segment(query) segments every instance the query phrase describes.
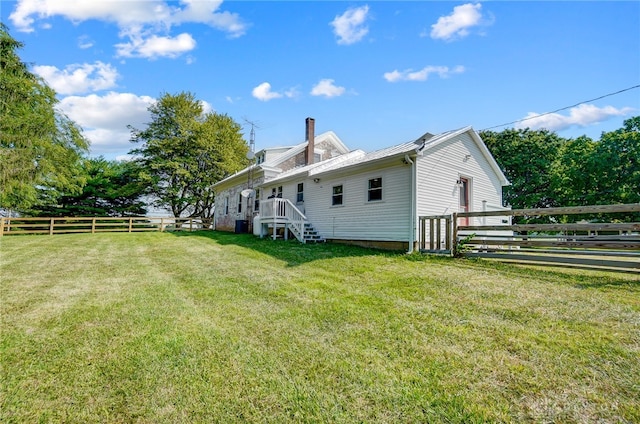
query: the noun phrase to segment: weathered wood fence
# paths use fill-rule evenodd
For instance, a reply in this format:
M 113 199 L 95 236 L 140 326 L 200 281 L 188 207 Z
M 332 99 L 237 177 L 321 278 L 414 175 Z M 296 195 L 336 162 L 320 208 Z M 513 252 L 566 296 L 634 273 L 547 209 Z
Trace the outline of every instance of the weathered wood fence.
M 640 273 L 640 222 L 620 222 L 620 214 L 640 213 L 640 204 L 554 208 L 507 210 L 457 213 L 446 215 L 420 217 L 419 246 L 423 252 L 443 253 L 468 257 L 494 258 L 502 261 L 578 267 L 616 269 Z M 512 218 L 518 216 L 536 217 L 551 216 L 552 223 L 542 224 L 511 224 Z M 564 223 L 571 214 L 597 218 L 571 223 Z
M 202 222 L 196 218 L 148 217 L 51 217 L 29 218 L 1 217 L 0 222 L 0 236 L 28 234 L 46 234 L 51 235 L 69 233 L 127 232 L 158 231 L 175 231 L 179 230 L 190 231 L 199 230 L 203 228 Z

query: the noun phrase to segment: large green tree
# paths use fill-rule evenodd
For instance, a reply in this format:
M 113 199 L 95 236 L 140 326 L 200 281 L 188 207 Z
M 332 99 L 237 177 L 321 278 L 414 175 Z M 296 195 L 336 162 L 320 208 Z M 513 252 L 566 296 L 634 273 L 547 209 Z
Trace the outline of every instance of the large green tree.
M 640 203 L 640 115 L 624 121 L 622 128 L 614 131 L 601 133 L 600 141 L 596 144 L 593 176 L 598 180 L 597 190 L 593 199 L 593 204 L 622 203 Z
M 209 223 L 213 215 L 214 196 L 212 185 L 227 176 L 241 169 L 247 165 L 248 146 L 242 137 L 241 126 L 226 115 L 215 113 L 203 113 L 203 105 L 191 92 L 182 92 L 174 95 L 165 93 L 149 109 L 152 119 L 145 130 L 131 128 L 133 142 L 142 143 L 142 146 L 131 151 L 144 171 L 142 174 L 148 183 L 156 205 L 168 209 L 175 217 L 186 216 L 199 217 Z
M 140 171 L 136 162 L 120 161 L 109 161 L 101 157 L 84 160 L 82 168 L 86 182 L 79 194 L 65 194 L 59 197 L 55 204 L 37 206 L 32 212 L 33 215 L 46 216 L 134 216 L 146 214 L 145 194 L 147 189 L 140 179 Z
M 82 159 L 88 150 L 88 144 L 77 125 L 56 108 L 57 101 L 55 91 L 46 84 L 41 78 L 29 71 L 28 66 L 22 62 L 17 51 L 24 46 L 10 35 L 6 26 L 0 22 L 0 209 L 24 211 L 36 205 L 55 201 L 61 192 L 78 192 L 83 184 L 79 169 Z
M 558 206 L 580 206 L 597 204 L 598 197 L 597 193 L 598 177 L 595 173 L 597 160 L 596 153 L 598 143 L 587 137 L 584 136 L 569 140 L 558 149 L 558 153 L 551 165 L 550 171 L 552 184 L 552 191 Z
M 539 208 L 559 206 L 552 187 L 552 165 L 566 140 L 547 130 L 513 129 L 507 129 L 501 132 L 485 131 L 479 133 L 512 184 L 504 189 L 503 201 L 515 209 L 526 208 Z M 520 222 L 527 219 L 519 218 Z M 534 217 L 530 222 L 536 222 Z

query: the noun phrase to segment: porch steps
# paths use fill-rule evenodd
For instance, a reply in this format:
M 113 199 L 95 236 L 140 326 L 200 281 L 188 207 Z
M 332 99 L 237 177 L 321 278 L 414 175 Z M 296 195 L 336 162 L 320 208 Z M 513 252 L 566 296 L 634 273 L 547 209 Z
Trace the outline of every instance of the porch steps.
M 312 243 L 327 242 L 317 231 L 310 222 L 305 222 L 304 227 L 304 232 L 303 237 L 305 243 Z

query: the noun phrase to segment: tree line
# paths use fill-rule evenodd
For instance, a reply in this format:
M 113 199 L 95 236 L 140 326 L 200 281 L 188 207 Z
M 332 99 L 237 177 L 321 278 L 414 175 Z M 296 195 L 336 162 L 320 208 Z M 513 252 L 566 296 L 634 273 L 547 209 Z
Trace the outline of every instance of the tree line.
M 640 203 L 640 115 L 624 121 L 623 126 L 616 130 L 602 133 L 598 141 L 585 136 L 572 139 L 565 139 L 548 130 L 508 129 L 499 132 L 483 131 L 479 133 L 512 184 L 503 190 L 503 202 L 515 209 L 595 205 Z M 519 222 L 541 222 L 547 218 L 520 218 Z M 618 218 L 622 220 L 639 220 L 639 216 L 627 215 Z M 585 218 L 576 215 L 575 219 Z
M 149 108 L 151 119 L 146 128 L 140 129 L 129 126 L 132 142 L 137 146 L 131 150 L 132 161 L 116 161 L 89 157 L 89 144 L 78 125 L 57 109 L 56 93 L 19 58 L 18 51 L 23 45 L 10 35 L 6 26 L 0 23 L 0 211 L 30 216 L 124 216 L 145 215 L 149 206 L 161 207 L 176 216 L 198 217 L 209 223 L 212 219 L 215 196 L 211 185 L 249 165 L 246 154 L 249 148 L 243 137 L 241 126 L 227 115 L 214 112 L 204 113 L 202 104 L 193 93 L 162 94 Z M 602 134 L 599 140 L 582 137 L 567 140 L 548 130 L 512 129 L 479 132 L 511 183 L 504 191 L 504 203 L 515 208 L 531 208 L 626 203 L 640 203 L 640 116 L 625 120 L 622 128 Z M 523 219 L 535 223 L 536 217 Z

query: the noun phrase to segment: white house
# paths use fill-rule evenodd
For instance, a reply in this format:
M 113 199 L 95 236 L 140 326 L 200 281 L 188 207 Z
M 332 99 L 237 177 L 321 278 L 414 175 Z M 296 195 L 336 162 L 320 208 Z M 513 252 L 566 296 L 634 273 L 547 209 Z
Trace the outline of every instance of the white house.
M 237 221 L 254 223 L 254 233 L 264 235 L 282 232 L 285 237 L 290 233 L 301 241 L 318 239 L 389 248 L 413 250 L 418 240 L 418 220 L 420 216 L 450 214 L 454 212 L 479 211 L 502 207 L 502 187 L 510 184 L 479 135 L 470 127 L 434 135 L 427 133 L 416 140 L 368 153 L 361 150 L 349 151 L 333 132 L 313 136 L 313 119 L 307 118 L 306 142 L 289 148 L 276 150 L 266 149 L 257 153 L 256 164 L 214 185 L 217 194 L 215 223 L 218 230 L 238 230 Z M 241 193 L 246 188 L 255 189 L 255 197 L 243 197 Z

